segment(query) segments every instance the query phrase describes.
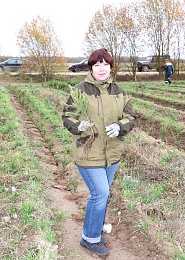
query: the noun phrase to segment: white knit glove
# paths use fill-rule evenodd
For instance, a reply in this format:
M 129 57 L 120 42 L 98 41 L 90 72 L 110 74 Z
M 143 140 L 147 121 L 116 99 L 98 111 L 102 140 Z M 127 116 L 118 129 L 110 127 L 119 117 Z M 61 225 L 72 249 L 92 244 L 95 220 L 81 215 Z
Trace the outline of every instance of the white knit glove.
M 84 120 L 82 121 L 81 122 L 79 126 L 78 125 L 78 130 L 81 131 L 86 131 L 90 129 L 94 124 L 89 122 L 89 121 Z
M 112 138 L 117 137 L 119 135 L 120 127 L 117 123 L 114 123 L 110 125 L 105 127 L 106 129 L 107 135 Z

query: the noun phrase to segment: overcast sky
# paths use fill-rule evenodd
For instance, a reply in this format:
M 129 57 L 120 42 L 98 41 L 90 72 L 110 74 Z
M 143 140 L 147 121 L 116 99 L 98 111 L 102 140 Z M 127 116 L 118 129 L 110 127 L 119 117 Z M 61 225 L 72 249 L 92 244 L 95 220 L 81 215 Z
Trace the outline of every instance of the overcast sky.
M 88 27 L 89 23 L 93 16 L 97 11 L 101 10 L 103 4 L 109 4 L 116 6 L 123 2 L 128 0 L 61 0 L 49 0 L 51 1 L 43 0 L 16 0 L 7 1 L 5 0 L 0 2 L 1 9 L 0 42 L 0 55 L 13 56 L 20 56 L 16 44 L 17 34 L 21 27 L 23 27 L 24 23 L 30 21 L 38 15 L 46 19 L 50 18 L 49 19 L 53 24 L 54 29 L 56 34 L 61 40 L 63 45 L 64 53 L 64 57 L 74 57 L 83 56 L 81 48 L 85 33 Z

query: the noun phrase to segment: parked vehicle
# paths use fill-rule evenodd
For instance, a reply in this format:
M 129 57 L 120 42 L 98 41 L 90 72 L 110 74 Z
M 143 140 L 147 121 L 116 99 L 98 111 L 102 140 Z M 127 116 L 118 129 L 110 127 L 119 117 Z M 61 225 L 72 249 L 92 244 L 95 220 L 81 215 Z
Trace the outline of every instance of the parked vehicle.
M 11 71 L 15 71 L 19 70 L 22 64 L 22 60 L 19 58 L 11 58 L 2 62 L 0 62 L 0 72 L 3 72 L 5 70 Z
M 149 70 L 156 69 L 158 72 L 160 68 L 160 67 L 165 64 L 165 60 L 168 59 L 170 59 L 170 56 L 168 55 L 160 56 L 160 57 L 156 55 L 152 55 L 154 56 L 149 56 L 145 59 L 147 60 L 139 61 L 137 63 L 137 68 L 139 72 L 148 72 Z
M 88 61 L 89 60 L 85 59 L 83 60 L 79 63 L 74 64 L 68 67 L 68 71 L 69 70 L 73 72 L 87 71 L 89 70 Z

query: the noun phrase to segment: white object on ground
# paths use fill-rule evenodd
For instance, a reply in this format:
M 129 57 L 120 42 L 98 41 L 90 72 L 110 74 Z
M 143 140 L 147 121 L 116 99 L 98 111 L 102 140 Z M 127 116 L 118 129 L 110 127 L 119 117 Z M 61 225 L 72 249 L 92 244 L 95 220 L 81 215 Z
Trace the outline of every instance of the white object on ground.
M 112 229 L 112 224 L 104 224 L 103 229 L 104 232 L 111 233 Z

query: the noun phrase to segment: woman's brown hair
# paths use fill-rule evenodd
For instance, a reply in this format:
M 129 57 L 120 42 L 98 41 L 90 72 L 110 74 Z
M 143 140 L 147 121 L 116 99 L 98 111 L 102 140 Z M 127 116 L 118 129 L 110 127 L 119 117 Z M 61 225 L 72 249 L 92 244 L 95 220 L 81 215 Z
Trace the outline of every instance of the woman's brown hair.
M 91 53 L 88 60 L 88 64 L 90 68 L 90 70 L 92 70 L 92 66 L 98 62 L 102 63 L 104 59 L 109 65 L 110 63 L 111 70 L 113 67 L 113 59 L 111 55 L 109 53 L 105 48 L 101 48 L 96 50 Z

